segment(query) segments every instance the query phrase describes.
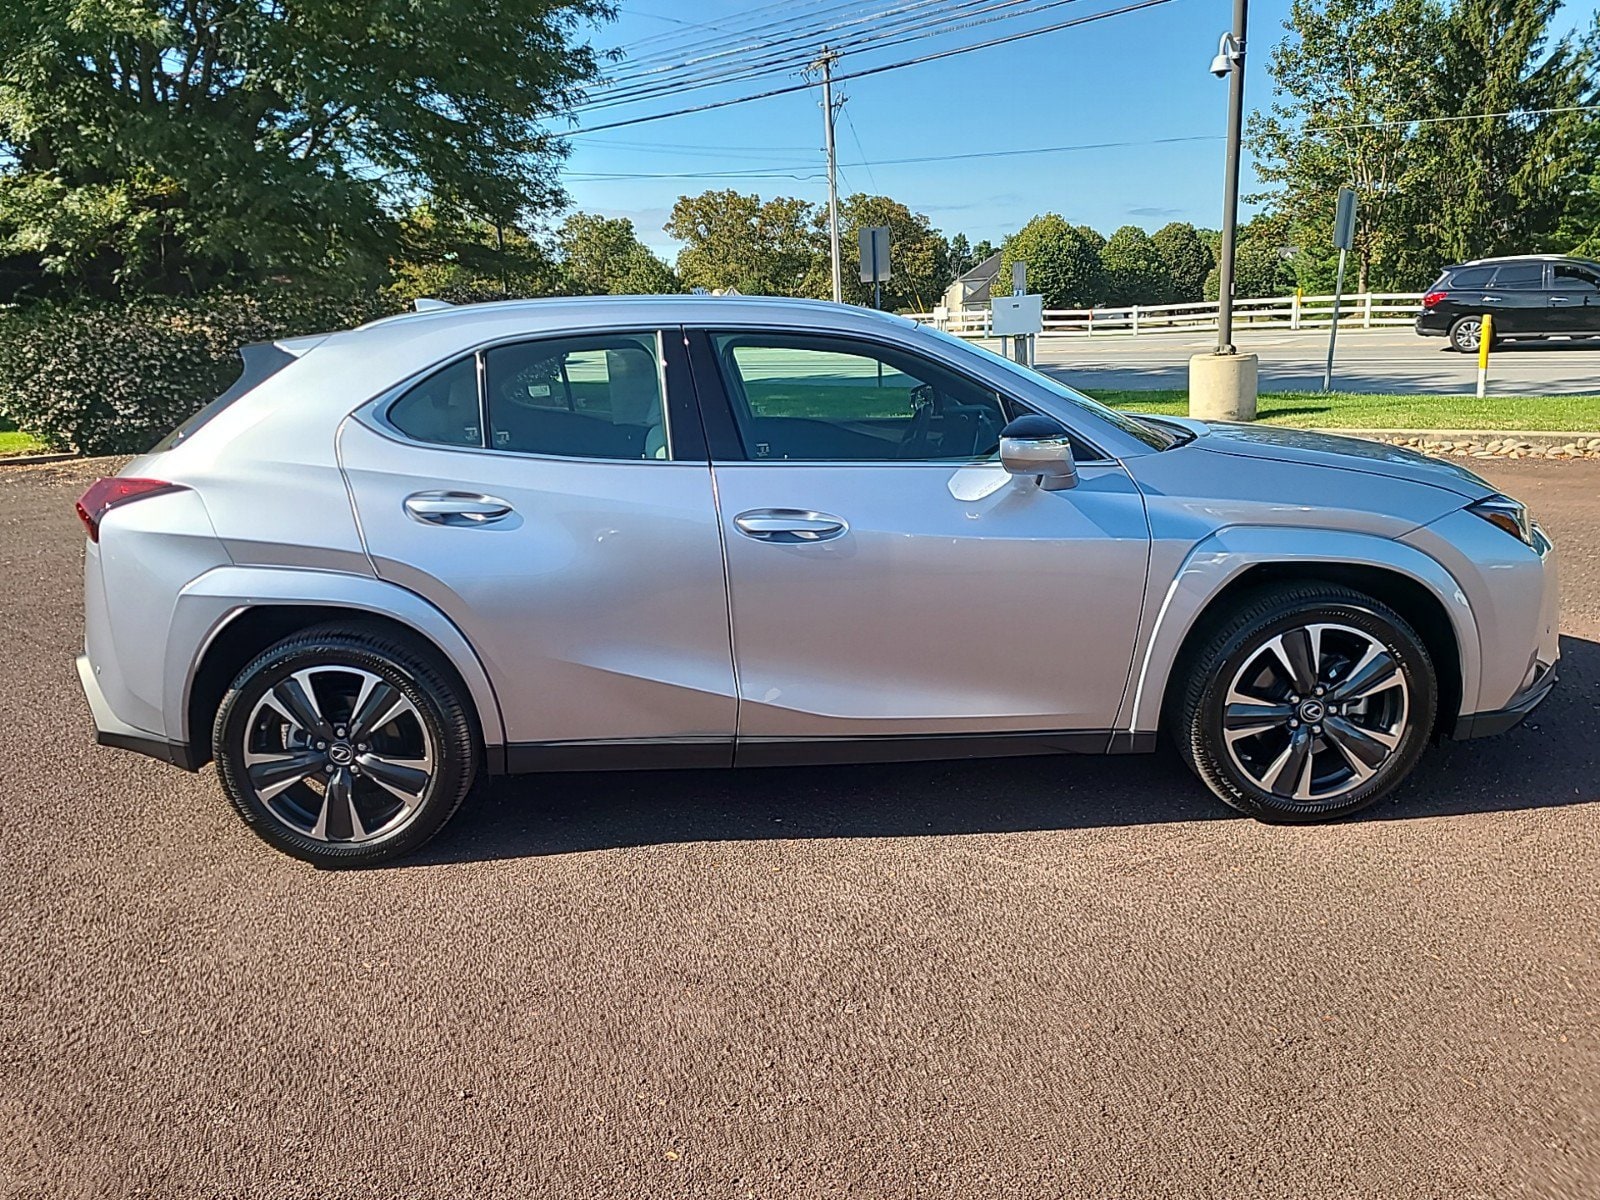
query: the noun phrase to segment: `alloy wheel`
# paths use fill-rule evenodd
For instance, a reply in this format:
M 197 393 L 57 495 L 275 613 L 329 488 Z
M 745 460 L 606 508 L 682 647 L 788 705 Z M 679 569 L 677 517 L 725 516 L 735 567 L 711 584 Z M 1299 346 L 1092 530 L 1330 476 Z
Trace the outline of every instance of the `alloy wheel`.
M 1451 337 L 1458 351 L 1465 352 L 1475 352 L 1479 348 L 1482 331 L 1482 322 L 1475 318 L 1466 318 L 1457 323 L 1451 333 Z
M 434 773 L 436 755 L 431 734 L 415 704 L 398 687 L 372 672 L 351 666 L 330 664 L 297 670 L 271 686 L 253 706 L 246 726 L 242 760 L 247 782 L 259 803 L 278 821 L 305 837 L 327 843 L 365 843 L 389 836 L 409 822 L 422 805 Z
M 1372 634 L 1345 624 L 1319 623 L 1290 628 L 1252 649 L 1230 682 L 1223 708 L 1223 740 L 1234 767 L 1258 787 L 1283 800 L 1306 806 L 1322 806 L 1362 786 L 1382 769 L 1400 747 L 1411 711 L 1410 690 L 1404 670 L 1389 649 Z

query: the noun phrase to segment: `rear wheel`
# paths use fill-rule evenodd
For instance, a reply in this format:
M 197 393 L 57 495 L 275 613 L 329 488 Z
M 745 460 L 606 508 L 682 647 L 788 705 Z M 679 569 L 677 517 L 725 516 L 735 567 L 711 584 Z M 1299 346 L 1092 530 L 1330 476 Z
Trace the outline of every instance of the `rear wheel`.
M 1426 650 L 1412 628 L 1394 611 L 1357 591 L 1329 585 L 1291 585 L 1260 591 L 1200 647 L 1179 706 L 1177 733 L 1180 751 L 1201 779 L 1227 804 L 1263 819 L 1300 822 L 1336 818 L 1364 809 L 1401 782 L 1416 764 L 1433 729 L 1437 703 L 1437 680 Z
M 219 776 L 230 799 L 247 824 L 276 848 L 322 867 L 369 865 L 415 850 L 442 828 L 466 796 L 476 774 L 477 754 L 472 728 L 454 688 L 427 657 L 389 637 L 374 633 L 325 627 L 298 634 L 268 649 L 241 672 L 224 698 L 216 718 L 213 739 Z
M 1461 353 L 1478 353 L 1482 334 L 1482 319 L 1477 316 L 1466 316 L 1458 319 L 1450 328 L 1449 339 L 1452 348 Z

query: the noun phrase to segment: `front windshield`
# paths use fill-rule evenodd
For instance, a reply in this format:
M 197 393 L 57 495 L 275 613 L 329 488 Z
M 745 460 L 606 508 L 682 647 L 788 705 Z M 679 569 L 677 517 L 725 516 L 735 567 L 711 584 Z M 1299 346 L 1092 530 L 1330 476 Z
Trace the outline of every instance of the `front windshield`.
M 930 326 L 922 326 L 924 332 L 947 343 L 960 347 L 965 351 L 983 356 L 989 364 L 999 366 L 1009 373 L 1047 390 L 1059 398 L 1083 409 L 1128 435 L 1157 450 L 1164 450 L 1188 439 L 1175 428 L 1146 421 L 1110 408 L 1040 372 L 1004 357 L 976 343 Z

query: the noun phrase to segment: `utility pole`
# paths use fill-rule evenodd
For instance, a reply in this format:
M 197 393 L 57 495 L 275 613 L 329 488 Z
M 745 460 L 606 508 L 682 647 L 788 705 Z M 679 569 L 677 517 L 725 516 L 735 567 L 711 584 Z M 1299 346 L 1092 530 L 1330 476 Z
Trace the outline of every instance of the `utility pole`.
M 820 70 L 822 77 L 827 165 L 831 262 L 832 296 L 835 302 L 842 302 L 842 274 L 838 208 L 835 133 L 834 129 L 836 112 L 832 97 L 831 80 L 831 68 L 838 56 L 825 45 L 811 69 Z
M 1218 354 L 1229 355 L 1236 353 L 1232 340 L 1232 310 L 1243 115 L 1248 0 L 1234 0 L 1227 149 L 1226 153 L 1224 218 L 1219 269 L 1219 295 Z

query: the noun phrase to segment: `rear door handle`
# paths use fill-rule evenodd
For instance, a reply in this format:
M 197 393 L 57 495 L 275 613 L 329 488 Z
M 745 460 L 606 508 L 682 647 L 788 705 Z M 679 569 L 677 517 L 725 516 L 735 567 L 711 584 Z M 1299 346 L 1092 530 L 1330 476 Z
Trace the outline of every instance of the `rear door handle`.
M 419 522 L 452 527 L 474 527 L 494 523 L 512 514 L 513 507 L 501 499 L 481 494 L 451 491 L 432 491 L 416 493 L 406 498 L 403 505 L 408 515 Z
M 1484 295 L 1481 299 L 1482 303 L 1490 304 L 1499 303 L 1501 302 L 1501 297 L 1490 295 Z
M 742 534 L 753 539 L 774 543 L 797 544 L 826 541 L 843 535 L 849 527 L 843 519 L 828 514 L 807 510 L 773 508 L 752 510 L 736 515 L 733 523 Z
M 1574 303 L 1574 298 L 1558 294 L 1549 296 L 1547 301 L 1552 305 L 1568 305 Z

